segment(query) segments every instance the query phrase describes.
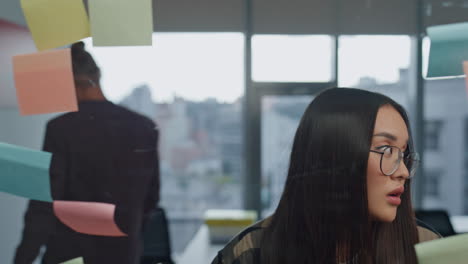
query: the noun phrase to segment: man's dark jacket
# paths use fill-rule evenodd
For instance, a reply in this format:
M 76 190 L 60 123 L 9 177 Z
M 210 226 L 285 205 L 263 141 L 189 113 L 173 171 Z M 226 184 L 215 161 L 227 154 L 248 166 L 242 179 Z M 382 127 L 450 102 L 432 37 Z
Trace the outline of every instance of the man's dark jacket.
M 86 264 L 111 263 L 138 264 L 141 247 L 141 232 L 143 223 L 159 202 L 159 168 L 157 147 L 158 131 L 154 121 L 107 101 L 87 101 L 79 104 L 79 111 L 65 114 L 48 122 L 44 144 L 44 150 L 53 153 L 50 171 L 53 200 L 83 201 L 111 203 L 116 205 L 115 220 L 119 227 L 129 237 L 103 237 L 77 233 L 54 218 L 54 230 L 47 240 L 47 248 L 43 261 L 48 264 L 58 263 L 78 257 L 83 257 Z

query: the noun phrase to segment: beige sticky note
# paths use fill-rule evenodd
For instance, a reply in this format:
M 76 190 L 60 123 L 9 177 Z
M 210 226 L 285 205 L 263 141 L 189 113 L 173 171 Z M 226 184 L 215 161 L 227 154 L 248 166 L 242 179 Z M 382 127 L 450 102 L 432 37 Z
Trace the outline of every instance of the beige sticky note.
M 78 257 L 80 258 L 77 258 L 70 260 L 67 261 L 60 264 L 84 264 L 84 261 L 82 257 Z
M 152 45 L 153 21 L 152 4 L 152 0 L 89 0 L 88 4 L 89 8 L 91 31 L 94 46 L 131 46 Z
M 418 263 L 423 264 L 438 264 L 442 263 L 447 264 L 455 264 L 466 263 L 468 259 L 468 234 L 460 234 L 452 236 L 421 243 L 415 245 L 415 247 L 418 259 Z
M 78 110 L 76 94 L 73 77 L 70 48 L 69 49 L 56 50 L 16 56 L 13 57 L 13 66 L 15 83 L 19 108 L 22 115 L 40 114 L 45 113 L 74 111 Z
M 25 18 L 37 48 L 40 51 L 59 47 L 73 43 L 79 40 L 90 36 L 89 22 L 84 5 L 82 0 L 21 0 L 21 4 Z

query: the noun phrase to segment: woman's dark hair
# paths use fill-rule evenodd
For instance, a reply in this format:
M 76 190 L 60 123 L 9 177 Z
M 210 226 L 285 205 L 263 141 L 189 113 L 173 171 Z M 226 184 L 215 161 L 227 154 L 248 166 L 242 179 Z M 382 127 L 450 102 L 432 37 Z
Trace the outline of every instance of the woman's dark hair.
M 80 83 L 88 84 L 88 80 L 98 84 L 101 76 L 100 70 L 93 58 L 85 49 L 85 45 L 82 41 L 72 44 L 71 50 L 73 73 L 76 82 L 79 86 L 87 86 L 89 85 L 79 85 Z
M 272 218 L 272 222 L 265 230 L 260 250 L 261 264 L 308 263 L 418 263 L 413 245 L 418 242 L 418 235 L 411 203 L 410 180 L 405 182 L 405 191 L 402 197 L 402 204 L 398 207 L 396 219 L 390 223 L 375 222 L 370 220 L 368 209 L 367 188 L 367 166 L 375 122 L 377 113 L 380 107 L 388 105 L 399 111 L 407 126 L 409 134 L 408 151 L 414 151 L 407 114 L 401 106 L 387 96 L 363 90 L 346 88 L 330 88 L 318 95 L 307 108 L 296 132 L 290 158 L 290 165 L 284 190 L 278 206 Z

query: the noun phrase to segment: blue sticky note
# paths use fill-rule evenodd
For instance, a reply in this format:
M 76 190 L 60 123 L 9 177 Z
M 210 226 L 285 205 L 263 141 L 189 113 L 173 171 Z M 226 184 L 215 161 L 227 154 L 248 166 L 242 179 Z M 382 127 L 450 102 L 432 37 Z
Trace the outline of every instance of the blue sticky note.
M 0 143 L 0 191 L 36 200 L 51 202 L 52 200 L 50 186 L 49 168 L 51 161 L 51 153 L 44 152 L 8 144 L 4 143 Z
M 431 41 L 427 77 L 443 77 L 464 75 L 462 64 L 463 61 L 468 60 L 468 22 L 463 23 L 458 23 L 428 27 L 427 32 Z

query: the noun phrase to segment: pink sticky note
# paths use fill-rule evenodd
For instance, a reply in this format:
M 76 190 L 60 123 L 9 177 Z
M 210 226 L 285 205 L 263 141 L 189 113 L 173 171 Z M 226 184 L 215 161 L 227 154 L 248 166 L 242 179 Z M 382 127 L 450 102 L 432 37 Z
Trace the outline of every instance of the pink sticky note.
M 108 236 L 128 236 L 122 232 L 116 224 L 114 220 L 115 204 L 91 202 L 65 201 L 54 201 L 53 206 L 54 212 L 60 221 L 72 229 L 77 232 L 91 235 Z
M 40 114 L 45 113 L 74 111 L 78 111 L 78 107 L 77 102 L 72 70 L 71 56 L 70 49 L 62 49 L 31 54 L 19 55 L 13 57 L 13 65 L 15 82 L 19 107 L 22 115 Z

